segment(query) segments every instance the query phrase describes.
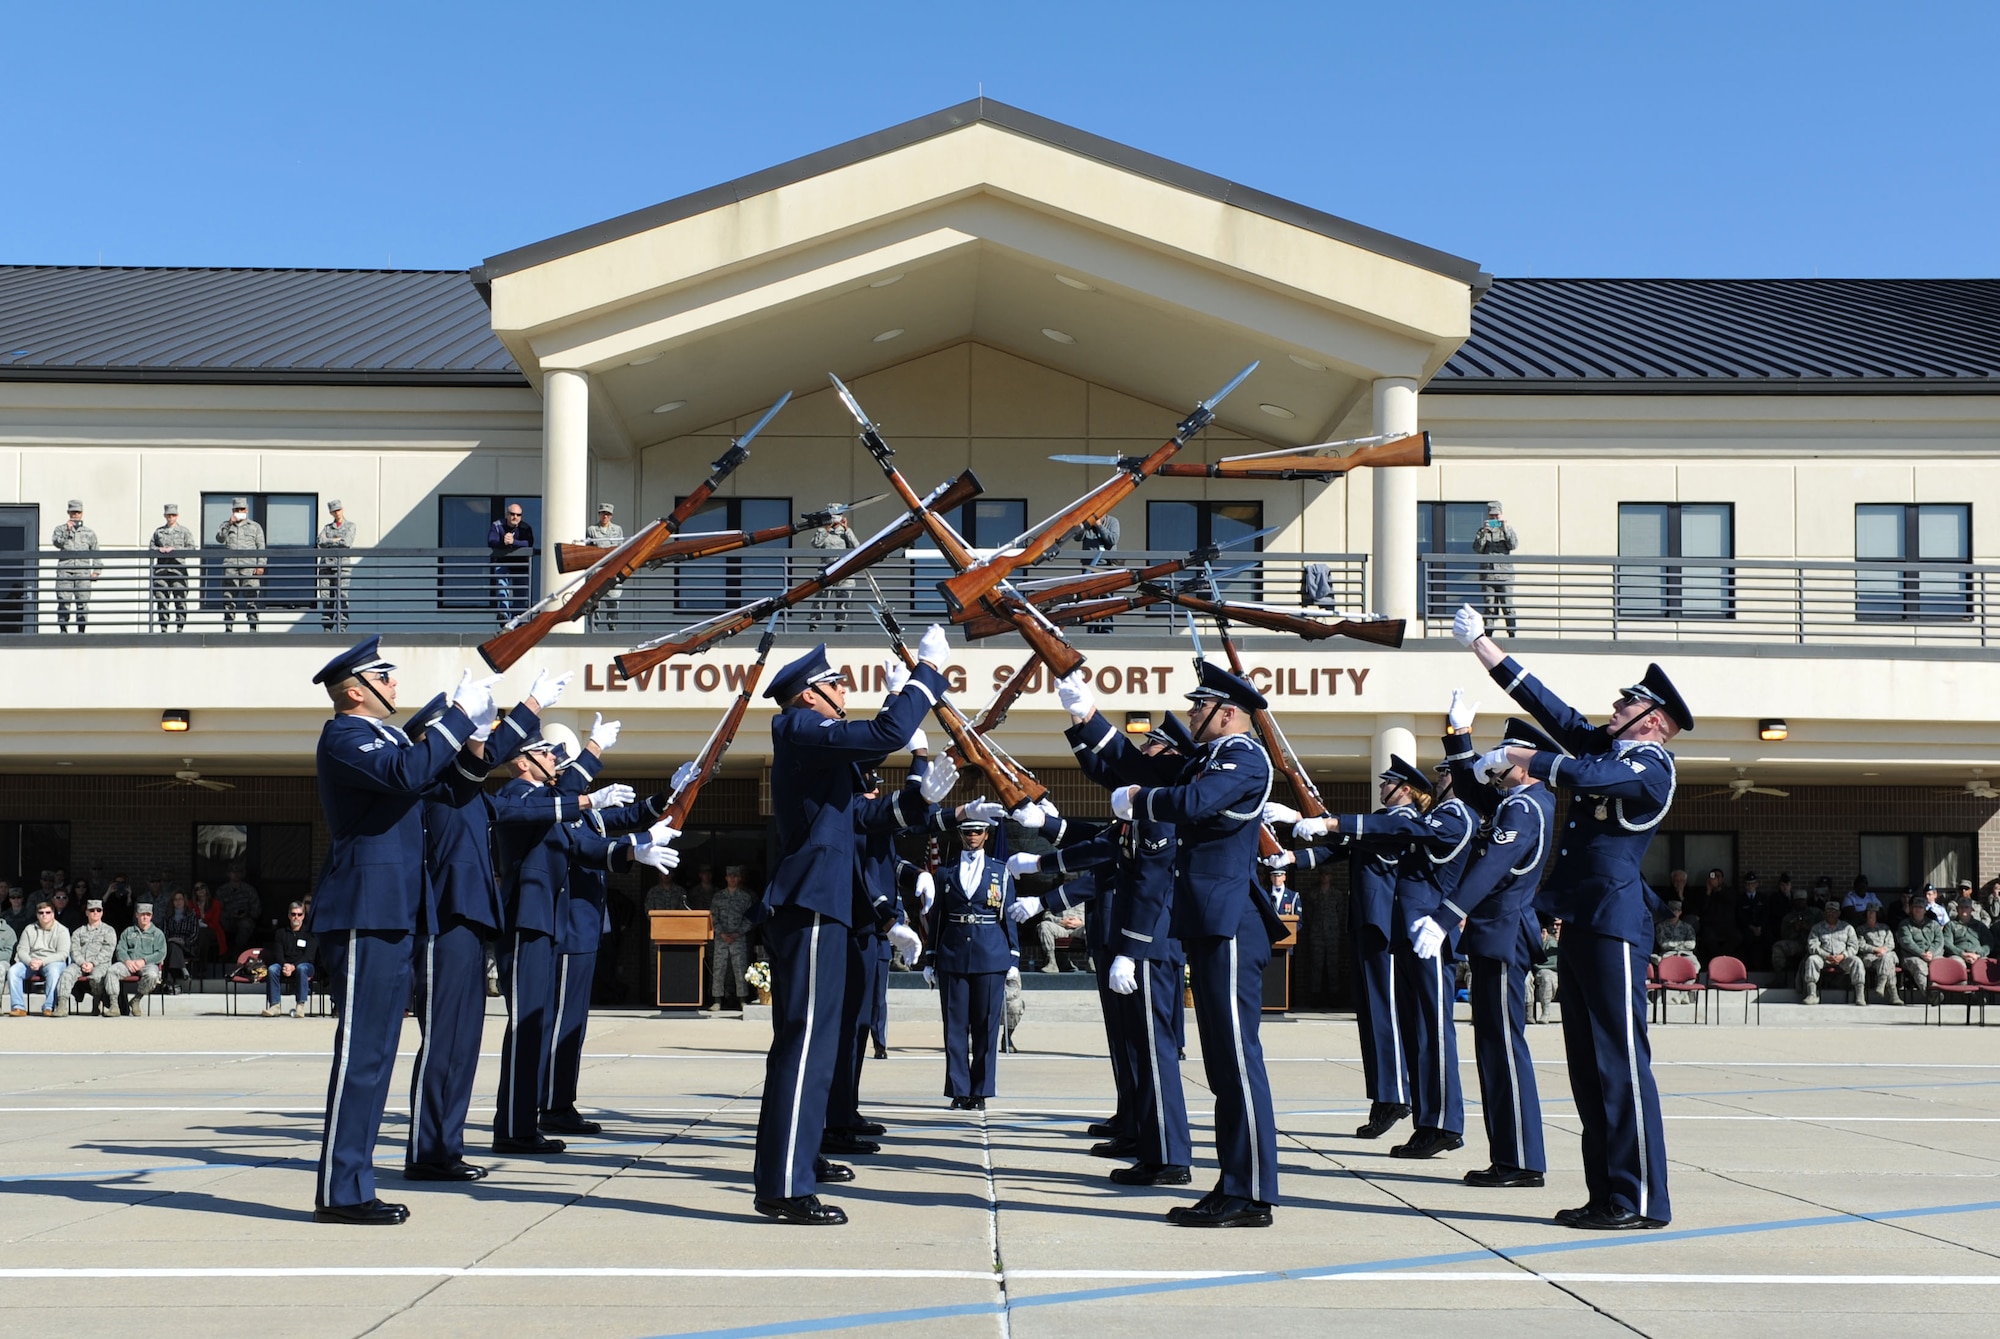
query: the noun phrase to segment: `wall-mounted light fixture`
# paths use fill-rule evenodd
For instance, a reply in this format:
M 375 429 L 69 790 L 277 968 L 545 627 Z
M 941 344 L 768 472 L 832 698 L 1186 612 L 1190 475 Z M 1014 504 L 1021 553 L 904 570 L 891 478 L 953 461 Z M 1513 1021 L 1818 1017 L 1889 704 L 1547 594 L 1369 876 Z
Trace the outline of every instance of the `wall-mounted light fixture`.
M 1789 730 L 1786 722 L 1782 719 L 1765 719 L 1759 721 L 1758 730 L 1760 740 L 1770 742 L 1784 741 L 1788 738 Z
M 1128 734 L 1141 735 L 1149 733 L 1152 729 L 1152 718 L 1149 712 L 1128 712 L 1125 716 L 1125 730 Z
M 168 709 L 163 711 L 161 719 L 161 729 L 166 732 L 187 732 L 191 727 L 191 712 L 186 709 Z

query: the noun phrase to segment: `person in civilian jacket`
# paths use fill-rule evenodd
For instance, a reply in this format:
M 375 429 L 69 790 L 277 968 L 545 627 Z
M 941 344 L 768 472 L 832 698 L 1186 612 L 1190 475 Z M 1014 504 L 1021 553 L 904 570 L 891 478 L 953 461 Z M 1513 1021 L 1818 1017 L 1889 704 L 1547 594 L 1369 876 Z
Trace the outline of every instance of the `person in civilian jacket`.
M 1528 673 L 1486 636 L 1483 617 L 1468 605 L 1454 619 L 1454 635 L 1567 754 L 1505 747 L 1504 762 L 1522 766 L 1550 786 L 1569 786 L 1571 797 L 1545 895 L 1564 924 L 1559 963 L 1565 1049 L 1580 1124 L 1588 1203 L 1558 1213 L 1557 1222 L 1589 1231 L 1662 1228 L 1671 1218 L 1662 1116 L 1650 1061 L 1645 976 L 1654 923 L 1640 869 L 1647 849 L 1674 797 L 1676 772 L 1667 743 L 1696 723 L 1680 693 L 1656 663 L 1615 700 L 1608 722 L 1596 727 Z M 1489 774 L 1502 759 L 1487 754 Z

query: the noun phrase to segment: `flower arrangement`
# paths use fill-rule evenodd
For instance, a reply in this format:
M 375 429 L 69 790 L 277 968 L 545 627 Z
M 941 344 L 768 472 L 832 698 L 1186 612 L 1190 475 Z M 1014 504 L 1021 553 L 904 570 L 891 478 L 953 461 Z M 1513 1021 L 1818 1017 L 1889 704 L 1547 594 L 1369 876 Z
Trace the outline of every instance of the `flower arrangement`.
M 762 994 L 769 993 L 772 978 L 770 964 L 766 961 L 760 960 L 750 965 L 745 973 L 745 981 L 753 989 Z

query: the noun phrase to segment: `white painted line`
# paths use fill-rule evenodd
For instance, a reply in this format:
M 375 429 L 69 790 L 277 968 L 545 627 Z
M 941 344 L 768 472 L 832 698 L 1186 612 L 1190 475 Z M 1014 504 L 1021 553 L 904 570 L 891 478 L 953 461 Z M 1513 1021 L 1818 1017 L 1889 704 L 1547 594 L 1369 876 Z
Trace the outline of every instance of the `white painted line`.
M 282 1279 L 333 1277 L 380 1278 L 676 1278 L 759 1279 L 960 1279 L 996 1282 L 998 1277 L 989 1270 L 607 1267 L 436 1266 L 171 1267 L 38 1267 L 0 1268 L 0 1279 Z

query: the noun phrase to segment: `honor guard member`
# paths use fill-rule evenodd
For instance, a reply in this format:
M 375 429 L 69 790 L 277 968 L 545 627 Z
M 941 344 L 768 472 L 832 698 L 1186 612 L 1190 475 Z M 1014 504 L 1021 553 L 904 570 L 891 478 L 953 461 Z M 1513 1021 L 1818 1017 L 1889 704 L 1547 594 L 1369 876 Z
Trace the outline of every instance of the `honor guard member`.
M 1644 854 L 1673 800 L 1676 764 L 1664 744 L 1696 724 L 1684 701 L 1658 664 L 1619 696 L 1605 725 L 1595 726 L 1543 686 L 1486 636 L 1482 615 L 1467 605 L 1456 615 L 1453 635 L 1488 667 L 1494 679 L 1571 755 L 1508 748 L 1503 761 L 1522 766 L 1550 786 L 1569 786 L 1572 795 L 1546 891 L 1563 926 L 1559 971 L 1565 1051 L 1580 1124 L 1588 1204 L 1558 1213 L 1557 1221 L 1585 1230 L 1662 1228 L 1671 1218 L 1662 1118 L 1650 1063 L 1645 976 L 1653 929 L 1648 890 L 1640 876 Z M 1487 754 L 1489 774 L 1504 758 Z
M 318 563 L 318 590 L 322 628 L 329 631 L 345 631 L 350 617 L 349 591 L 351 574 L 350 559 L 343 553 L 354 548 L 358 537 L 358 526 L 345 518 L 343 501 L 335 499 L 325 503 L 330 519 L 317 530 L 316 547 L 321 551 L 334 550 L 330 556 L 323 553 Z
M 1247 681 L 1203 661 L 1187 718 L 1197 748 L 1191 759 L 1147 758 L 1097 715 L 1088 690 L 1075 674 L 1058 682 L 1059 698 L 1076 723 L 1066 732 L 1073 748 L 1093 750 L 1126 785 L 1110 793 L 1114 818 L 1173 823 L 1178 839 L 1171 931 L 1186 951 L 1208 1085 L 1215 1096 L 1215 1127 L 1221 1176 L 1218 1185 L 1194 1206 L 1177 1206 L 1167 1216 L 1171 1224 L 1194 1227 L 1269 1226 L 1277 1193 L 1276 1133 L 1260 1038 L 1264 970 L 1274 943 L 1289 933 L 1261 889 L 1256 863 L 1262 811 L 1273 779 L 1268 757 L 1252 735 L 1249 712 L 1268 703 Z
M 66 632 L 70 614 L 74 611 L 77 633 L 84 633 L 93 585 L 99 578 L 103 564 L 98 554 L 99 542 L 94 530 L 83 523 L 83 503 L 78 499 L 69 499 L 67 506 L 67 521 L 53 529 L 51 544 L 65 555 L 57 560 L 57 631 Z
M 934 624 L 919 641 L 919 662 L 909 680 L 872 721 L 846 720 L 844 677 L 828 665 L 823 644 L 783 668 L 764 692 L 782 706 L 773 723 L 772 799 L 780 855 L 764 893 L 766 945 L 771 957 L 774 1035 L 767 1063 L 757 1134 L 754 1205 L 758 1213 L 784 1222 L 832 1226 L 846 1222 L 845 1212 L 817 1200 L 815 1171 L 837 1051 L 850 927 L 868 910 L 854 817 L 864 783 L 856 766 L 904 747 L 925 714 L 947 691 L 942 669 L 950 650 L 945 631 Z M 926 800 L 940 800 L 957 778 L 947 759 L 931 766 L 922 783 Z
M 924 970 L 925 980 L 938 988 L 942 1018 L 945 1071 L 944 1091 L 953 1109 L 984 1110 L 986 1098 L 996 1094 L 995 1068 L 1004 1014 L 1005 977 L 1019 963 L 1019 940 L 1009 910 L 1014 901 L 1013 883 L 1004 860 L 986 849 L 995 827 L 990 819 L 968 815 L 957 822 L 961 854 L 937 871 L 937 898 L 931 913 L 930 952 Z
M 1444 908 L 1445 915 L 1465 921 L 1458 948 L 1470 959 L 1472 1020 L 1483 1116 L 1489 1143 L 1489 1167 L 1465 1173 L 1466 1184 L 1484 1187 L 1542 1187 L 1546 1166 L 1538 1089 L 1526 1037 L 1527 979 L 1540 948 L 1540 928 L 1533 902 L 1553 846 L 1555 800 L 1549 789 L 1516 764 L 1479 776 L 1471 733 L 1475 710 L 1455 688 L 1447 715 L 1446 759 L 1454 768 L 1453 791 L 1485 821 L 1484 840 Z M 1505 746 L 1559 754 L 1552 741 L 1526 721 L 1508 719 L 1502 741 Z
M 623 528 L 613 521 L 614 507 L 610 502 L 601 502 L 596 513 L 596 523 L 585 528 L 585 543 L 590 546 L 609 549 L 619 547 L 626 539 Z M 622 591 L 620 585 L 614 584 L 605 591 L 596 608 L 594 616 L 600 631 L 616 631 Z
M 170 606 L 174 631 L 184 631 L 186 621 L 188 577 L 185 560 L 181 555 L 197 549 L 197 542 L 193 532 L 179 522 L 179 504 L 169 503 L 163 507 L 163 523 L 153 531 L 149 541 L 153 564 L 150 580 L 154 627 L 164 633 L 168 628 Z
M 318 937 L 337 1012 L 323 1139 L 315 1185 L 315 1222 L 395 1225 L 408 1219 L 406 1206 L 381 1201 L 375 1194 L 373 1159 L 409 992 L 415 934 L 436 932 L 435 905 L 425 867 L 421 796 L 455 762 L 472 771 L 479 760 L 467 747 L 473 733 L 496 720 L 490 681 L 474 681 L 468 670 L 452 700 L 419 744 L 386 722 L 395 713 L 396 681 L 373 636 L 335 657 L 313 677 L 328 693 L 336 713 L 323 729 L 317 752 L 318 789 L 329 830 L 329 847 L 306 927 Z

